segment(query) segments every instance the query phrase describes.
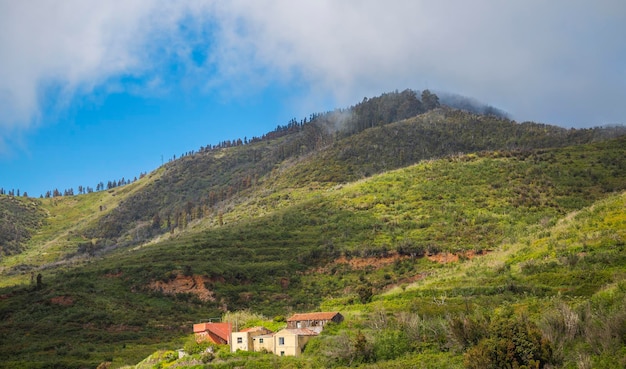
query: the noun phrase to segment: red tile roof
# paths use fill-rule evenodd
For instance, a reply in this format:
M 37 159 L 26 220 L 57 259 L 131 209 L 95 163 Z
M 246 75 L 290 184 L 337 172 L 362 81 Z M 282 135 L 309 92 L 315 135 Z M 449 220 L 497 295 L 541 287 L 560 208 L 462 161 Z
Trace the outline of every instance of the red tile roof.
M 293 321 L 297 321 L 320 320 L 330 320 L 340 313 L 336 312 L 315 312 L 313 313 L 299 313 L 294 315 L 287 319 L 288 322 Z
M 194 324 L 193 329 L 194 333 L 207 332 L 211 333 L 215 335 L 223 340 L 228 343 L 230 340 L 230 335 L 232 331 L 232 327 L 231 323 L 213 323 L 204 323 Z

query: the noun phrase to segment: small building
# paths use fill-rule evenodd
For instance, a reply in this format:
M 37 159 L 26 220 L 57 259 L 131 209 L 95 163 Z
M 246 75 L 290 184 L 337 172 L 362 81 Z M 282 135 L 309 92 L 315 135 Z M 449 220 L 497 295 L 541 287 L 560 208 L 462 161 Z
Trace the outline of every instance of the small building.
M 230 344 L 230 339 L 232 331 L 232 323 L 216 323 L 210 322 L 208 323 L 204 323 L 194 324 L 193 328 L 195 336 L 196 342 L 208 341 L 217 344 Z
M 274 332 L 269 334 L 261 335 L 253 337 L 253 345 L 254 351 L 261 352 L 265 352 L 274 353 L 275 346 L 274 345 Z
M 231 352 L 236 352 L 237 350 L 250 351 L 262 351 L 259 349 L 257 349 L 255 343 L 259 342 L 254 340 L 258 336 L 263 336 L 271 334 L 272 332 L 264 327 L 254 327 L 250 328 L 244 329 L 238 332 L 233 332 L 231 335 Z M 262 339 L 263 343 L 265 341 Z
M 319 333 L 306 328 L 302 328 L 296 329 L 286 328 L 275 333 L 273 337 L 274 347 L 274 354 L 281 356 L 299 356 L 307 343 L 311 338 L 317 336 Z
M 299 313 L 294 315 L 287 319 L 287 329 L 300 329 L 305 328 L 320 333 L 328 322 L 332 322 L 339 323 L 343 321 L 344 317 L 338 312 L 316 312 L 312 313 Z

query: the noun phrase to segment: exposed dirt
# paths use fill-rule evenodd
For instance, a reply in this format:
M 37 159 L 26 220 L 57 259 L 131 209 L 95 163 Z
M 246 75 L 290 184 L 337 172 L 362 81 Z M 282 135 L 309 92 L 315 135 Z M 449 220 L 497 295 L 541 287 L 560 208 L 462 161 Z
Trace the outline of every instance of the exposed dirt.
M 181 293 L 188 293 L 196 295 L 201 301 L 215 301 L 214 291 L 208 290 L 204 283 L 211 281 L 207 278 L 199 275 L 189 276 L 178 274 L 174 279 L 166 281 L 154 281 L 150 283 L 148 287 L 153 290 L 161 292 L 168 295 L 175 295 Z
M 395 252 L 389 252 L 387 256 L 382 257 L 378 256 L 372 257 L 348 257 L 342 256 L 336 259 L 331 263 L 325 266 L 308 272 L 319 273 L 326 273 L 334 267 L 332 266 L 343 265 L 347 265 L 353 270 L 361 270 L 369 268 L 378 269 L 387 266 L 396 262 L 396 261 L 410 259 L 410 256 L 402 256 Z M 457 262 L 460 260 L 472 259 L 475 257 L 488 254 L 492 250 L 482 250 L 478 252 L 471 250 L 455 253 L 446 253 L 428 254 L 424 256 L 431 261 L 444 264 L 447 263 Z
M 443 264 L 454 262 L 456 262 L 460 259 L 458 254 L 448 253 L 439 253 L 437 254 L 428 255 L 426 256 L 430 261 L 437 262 Z
M 491 250 L 482 250 L 478 252 L 472 250 L 468 250 L 468 251 L 456 253 L 441 253 L 429 255 L 425 256 L 431 261 L 440 263 L 445 264 L 445 263 L 458 262 L 460 258 L 467 259 L 472 259 L 478 256 L 482 256 L 488 254 Z
M 71 306 L 74 304 L 74 300 L 72 297 L 68 296 L 58 296 L 50 299 L 50 303 L 63 306 Z

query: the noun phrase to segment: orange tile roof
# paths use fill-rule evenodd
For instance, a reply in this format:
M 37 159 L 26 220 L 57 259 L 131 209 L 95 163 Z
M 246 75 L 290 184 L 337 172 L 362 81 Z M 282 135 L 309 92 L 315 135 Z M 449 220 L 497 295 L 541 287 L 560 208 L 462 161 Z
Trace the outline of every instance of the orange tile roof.
M 299 313 L 294 315 L 287 319 L 287 321 L 297 321 L 318 320 L 330 320 L 340 313 L 336 312 L 315 312 L 313 313 Z
M 231 323 L 200 323 L 198 324 L 194 324 L 193 329 L 194 333 L 205 332 L 205 331 L 210 332 L 214 334 L 228 343 L 230 340 L 230 335 L 232 331 L 232 327 Z

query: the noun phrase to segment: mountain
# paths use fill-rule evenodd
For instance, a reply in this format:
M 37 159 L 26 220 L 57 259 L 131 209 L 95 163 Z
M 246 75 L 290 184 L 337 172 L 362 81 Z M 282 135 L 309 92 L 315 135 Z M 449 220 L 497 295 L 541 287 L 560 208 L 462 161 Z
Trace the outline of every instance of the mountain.
M 413 356 L 428 355 L 458 363 L 498 329 L 488 326 L 502 317 L 478 308 L 525 310 L 545 336 L 557 336 L 556 323 L 544 322 L 537 311 L 564 312 L 553 307 L 555 298 L 595 304 L 605 292 L 620 285 L 626 266 L 622 259 L 624 206 L 620 207 L 626 185 L 626 137 L 620 127 L 575 130 L 528 122 L 519 123 L 493 115 L 478 115 L 435 104 L 431 95 L 404 90 L 368 99 L 347 109 L 317 114 L 299 122 L 293 121 L 263 136 L 206 147 L 171 162 L 130 184 L 83 195 L 36 199 L 0 196 L 0 207 L 22 233 L 18 237 L 2 232 L 8 246 L 0 263 L 3 288 L 0 292 L 0 367 L 90 367 L 107 360 L 118 366 L 137 362 L 165 344 L 175 345 L 190 332 L 191 323 L 244 308 L 268 316 L 318 309 L 348 311 L 346 326 L 312 346 L 311 355 L 324 356 L 324 346 L 353 335 L 359 324 L 373 346 L 383 344 L 366 321 L 382 307 L 389 314 L 388 330 L 406 313 L 418 314 L 423 323 L 438 327 L 440 336 L 423 333 L 405 352 Z M 582 336 L 573 335 L 563 346 L 551 345 L 553 365 L 564 365 L 583 354 L 592 361 L 610 360 L 623 344 L 618 340 L 613 348 L 580 349 Z M 454 335 L 468 333 L 466 324 L 479 326 L 481 334 L 465 341 Z M 379 358 L 361 357 L 363 363 L 398 359 L 379 354 Z M 609 311 L 596 316 L 599 322 L 620 318 Z M 607 306 L 619 306 L 619 293 L 608 299 Z M 340 357 L 333 365 L 347 365 Z M 506 319 L 517 319 L 512 311 Z

